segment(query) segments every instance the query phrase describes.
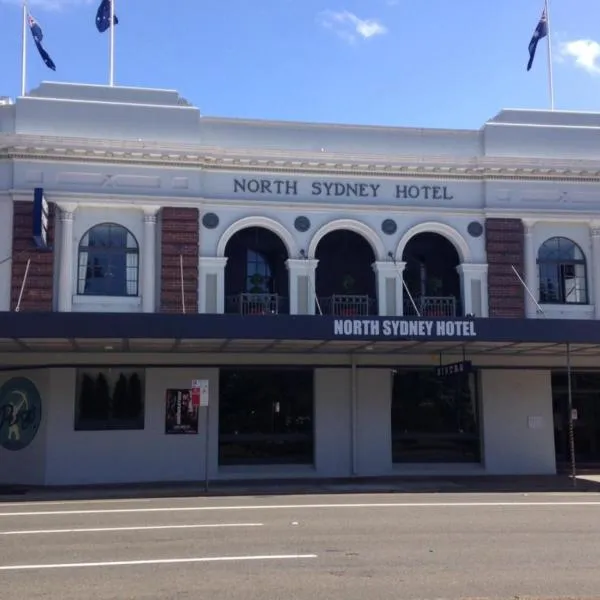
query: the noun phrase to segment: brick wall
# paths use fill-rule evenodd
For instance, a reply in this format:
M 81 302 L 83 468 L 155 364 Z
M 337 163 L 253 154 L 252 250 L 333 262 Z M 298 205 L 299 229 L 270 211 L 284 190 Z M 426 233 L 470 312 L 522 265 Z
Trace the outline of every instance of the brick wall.
M 525 318 L 525 291 L 512 269 L 511 265 L 515 266 L 520 275 L 523 276 L 524 262 L 524 230 L 522 221 L 518 219 L 486 219 L 486 246 L 488 269 L 489 317 L 502 317 Z
M 13 204 L 12 276 L 11 285 L 11 309 L 14 310 L 17 305 L 28 259 L 31 259 L 29 270 L 20 306 L 20 312 L 30 311 L 51 312 L 53 308 L 54 256 L 53 251 L 36 249 L 32 238 L 33 218 L 33 202 L 20 201 Z M 54 240 L 55 205 L 49 203 L 48 244 L 52 247 Z
M 188 208 L 164 207 L 161 212 L 161 279 L 160 312 L 175 313 L 182 313 L 182 307 L 180 265 L 180 256 L 183 256 L 183 272 L 185 305 L 186 313 L 198 313 L 198 273 L 199 213 L 198 209 Z

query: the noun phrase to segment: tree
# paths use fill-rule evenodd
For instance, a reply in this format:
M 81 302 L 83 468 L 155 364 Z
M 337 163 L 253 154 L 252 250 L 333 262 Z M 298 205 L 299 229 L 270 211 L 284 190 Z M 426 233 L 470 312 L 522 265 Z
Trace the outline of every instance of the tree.
M 128 388 L 128 392 L 127 396 L 128 400 L 128 417 L 133 419 L 141 417 L 143 412 L 142 383 L 139 376 L 136 372 L 129 376 Z
M 108 420 L 111 409 L 111 401 L 110 388 L 107 379 L 103 373 L 99 373 L 96 379 L 95 392 L 95 418 L 101 420 Z
M 84 374 L 82 378 L 79 399 L 79 419 L 83 421 L 90 420 L 96 418 L 96 408 L 97 404 L 96 397 L 96 389 L 93 378 L 88 374 Z
M 126 419 L 128 416 L 128 387 L 127 380 L 124 374 L 121 373 L 116 383 L 112 397 L 112 406 L 113 412 L 112 416 L 117 419 Z

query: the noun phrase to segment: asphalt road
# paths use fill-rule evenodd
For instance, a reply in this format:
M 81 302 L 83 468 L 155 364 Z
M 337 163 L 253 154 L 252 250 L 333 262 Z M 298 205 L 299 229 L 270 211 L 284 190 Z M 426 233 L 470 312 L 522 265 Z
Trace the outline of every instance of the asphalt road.
M 567 494 L 424 495 L 418 494 L 299 496 L 247 498 L 200 498 L 0 504 L 0 598 L 80 600 L 137 599 L 352 600 L 560 598 L 599 598 L 600 589 L 600 494 Z

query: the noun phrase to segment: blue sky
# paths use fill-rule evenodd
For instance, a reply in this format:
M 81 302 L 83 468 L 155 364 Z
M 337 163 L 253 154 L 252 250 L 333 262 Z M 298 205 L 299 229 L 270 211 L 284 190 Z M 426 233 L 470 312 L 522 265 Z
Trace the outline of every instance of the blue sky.
M 271 119 L 428 127 L 477 128 L 504 107 L 543 108 L 549 107 L 545 42 L 540 45 L 532 71 L 526 73 L 527 47 L 544 5 L 541 0 L 188 0 L 114 0 L 120 23 L 116 29 L 116 84 L 175 89 L 208 115 Z M 108 34 L 98 34 L 93 21 L 100 0 L 29 0 L 31 12 L 43 28 L 45 46 L 57 66 L 56 74 L 47 69 L 29 43 L 28 89 L 45 80 L 104 84 L 108 82 Z M 550 0 L 556 109 L 600 111 L 600 43 L 600 2 L 596 0 Z M 19 0 L 0 0 L 0 95 L 16 96 L 20 90 L 21 17 Z

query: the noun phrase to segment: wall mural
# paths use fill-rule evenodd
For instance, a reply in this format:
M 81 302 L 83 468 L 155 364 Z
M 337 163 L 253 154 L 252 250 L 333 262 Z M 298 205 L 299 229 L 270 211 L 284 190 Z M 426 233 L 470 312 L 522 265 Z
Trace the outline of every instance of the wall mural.
M 0 389 L 0 446 L 6 450 L 17 451 L 26 448 L 34 439 L 40 427 L 42 412 L 42 403 L 40 395 L 34 383 L 26 378 L 18 377 L 8 380 Z

